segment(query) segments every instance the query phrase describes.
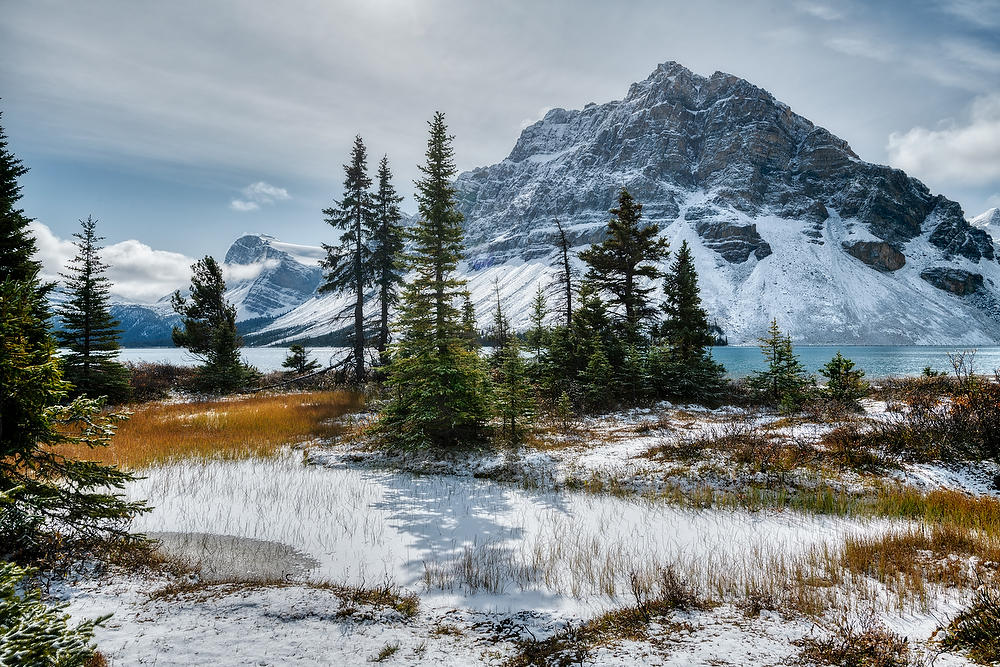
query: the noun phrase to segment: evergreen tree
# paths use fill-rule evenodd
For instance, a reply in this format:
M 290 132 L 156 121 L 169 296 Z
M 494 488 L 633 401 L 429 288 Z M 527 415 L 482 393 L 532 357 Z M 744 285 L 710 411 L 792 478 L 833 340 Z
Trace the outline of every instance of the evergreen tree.
M 666 300 L 664 305 L 665 319 L 657 331 L 663 346 L 654 354 L 653 365 L 659 393 L 673 400 L 687 400 L 701 402 L 710 402 L 716 399 L 724 386 L 724 367 L 713 360 L 708 348 L 714 341 L 706 310 L 702 307 L 697 275 L 688 243 L 684 240 L 666 275 L 664 285 Z
M 293 373 L 297 375 L 304 375 L 320 368 L 320 363 L 313 359 L 310 359 L 304 346 L 297 344 L 293 344 L 289 346 L 289 352 L 281 366 L 289 369 L 288 373 Z
M 68 268 L 68 274 L 64 274 L 68 300 L 56 309 L 65 327 L 56 334 L 61 346 L 69 350 L 63 358 L 65 378 L 75 387 L 75 393 L 92 397 L 105 396 L 112 402 L 121 402 L 129 396 L 129 370 L 117 360 L 119 349 L 119 323 L 110 316 L 109 291 L 110 280 L 105 275 L 108 266 L 99 258 L 101 237 L 96 234 L 97 221 L 89 216 L 86 220 L 81 220 L 82 231 L 75 234 L 77 253 Z
M 7 280 L 32 283 L 37 298 L 34 302 L 36 309 L 32 323 L 37 329 L 25 333 L 33 337 L 38 345 L 50 335 L 48 323 L 49 315 L 47 297 L 55 285 L 41 282 L 38 278 L 42 267 L 41 262 L 34 258 L 36 243 L 28 227 L 32 220 L 18 206 L 22 188 L 18 179 L 27 173 L 28 169 L 8 148 L 7 137 L 0 125 L 0 282 Z
M 472 352 L 476 352 L 479 348 L 479 333 L 477 326 L 475 308 L 468 290 L 462 292 L 461 327 L 462 337 L 465 343 L 465 350 Z
M 626 328 L 626 336 L 634 340 L 638 334 L 641 321 L 655 312 L 648 297 L 654 288 L 643 286 L 641 281 L 659 278 L 662 274 L 655 264 L 667 256 L 669 243 L 665 240 L 657 238 L 660 231 L 658 225 L 640 226 L 642 205 L 633 199 L 626 189 L 621 189 L 618 207 L 610 211 L 613 216 L 608 225 L 608 239 L 578 254 L 589 267 L 585 279 L 610 295 L 613 303 L 623 309 Z
M 372 239 L 372 249 L 371 262 L 375 285 L 378 289 L 379 299 L 381 309 L 379 330 L 376 343 L 382 365 L 388 362 L 387 347 L 390 335 L 389 318 L 390 309 L 398 303 L 399 288 L 403 281 L 402 253 L 404 245 L 404 230 L 400 222 L 402 218 L 399 205 L 403 198 L 397 194 L 392 182 L 392 176 L 387 157 L 383 156 L 378 169 L 378 188 L 374 197 L 375 224 Z
M 339 247 L 323 244 L 328 256 L 322 265 L 326 268 L 325 281 L 320 287 L 320 292 L 354 293 L 353 313 L 354 321 L 352 338 L 355 381 L 362 383 L 366 380 L 365 363 L 365 347 L 364 290 L 372 281 L 372 252 L 369 244 L 376 227 L 376 212 L 372 196 L 369 190 L 372 182 L 367 173 L 367 152 L 361 137 L 356 136 L 349 164 L 344 165 L 345 174 L 343 198 L 335 206 L 324 209 L 325 221 L 336 229 L 341 230 Z
M 783 334 L 774 318 L 769 327 L 767 336 L 759 339 L 760 347 L 769 368 L 763 371 L 755 371 L 749 379 L 749 383 L 762 399 L 773 405 L 780 406 L 783 411 L 794 411 L 800 407 L 806 396 L 806 391 L 811 382 L 804 367 L 794 353 L 790 336 Z
M 598 409 L 604 408 L 611 404 L 614 391 L 612 382 L 613 370 L 603 345 L 600 341 L 596 341 L 590 348 L 590 354 L 581 377 L 587 402 L 591 407 Z
M 249 385 L 255 378 L 256 373 L 241 361 L 239 350 L 243 343 L 236 330 L 236 310 L 225 298 L 226 287 L 220 267 L 213 257 L 207 256 L 192 265 L 191 294 L 189 302 L 177 290 L 172 297 L 172 305 L 175 311 L 183 317 L 183 329 L 175 327 L 172 334 L 174 344 L 187 349 L 203 361 L 198 370 L 196 384 L 201 390 L 225 393 L 242 389 Z
M 507 345 L 509 340 L 512 336 L 509 321 L 503 308 L 499 287 L 499 282 L 495 280 L 494 283 L 495 301 L 494 316 L 493 324 L 491 328 L 491 337 L 495 348 L 494 355 L 495 361 L 499 362 L 502 351 Z
M 556 283 L 560 286 L 561 304 L 565 317 L 565 325 L 568 329 L 572 325 L 573 303 L 573 289 L 572 284 L 573 274 L 570 259 L 570 249 L 568 237 L 562 224 L 557 218 L 555 222 L 557 229 L 557 243 L 559 252 L 560 265 Z
M 414 277 L 404 288 L 397 325 L 401 332 L 389 370 L 390 399 L 385 406 L 375 430 L 389 446 L 408 447 L 445 446 L 474 442 L 484 437 L 491 404 L 489 381 L 484 365 L 469 339 L 470 323 L 465 304 L 469 304 L 465 283 L 455 275 L 463 247 L 462 215 L 457 210 L 453 183 L 456 170 L 451 143 L 442 113 L 436 113 L 431 123 L 425 165 L 421 166 L 422 177 L 416 183 L 419 220 L 411 232 L 413 252 L 408 261 Z
M 545 347 L 547 335 L 545 320 L 548 313 L 544 289 L 538 284 L 535 296 L 532 301 L 530 316 L 531 327 L 526 334 L 526 339 L 532 350 L 535 366 L 539 366 L 541 359 L 541 351 Z
M 520 345 L 516 336 L 511 336 L 499 353 L 494 383 L 496 398 L 497 412 L 501 419 L 501 435 L 510 444 L 516 444 L 522 441 L 526 430 L 534 413 L 535 404 L 533 399 L 532 388 L 528 380 L 526 367 L 521 355 Z
M 61 445 L 83 443 L 91 447 L 107 446 L 122 415 L 104 412 L 102 400 L 80 397 L 65 405 L 70 385 L 64 381 L 54 341 L 50 335 L 39 339 L 36 334 L 45 327 L 37 320 L 39 311 L 37 282 L 6 280 L 0 281 L 0 558 L 32 558 L 56 549 L 78 546 L 91 550 L 108 541 L 129 541 L 128 525 L 134 515 L 145 510 L 142 503 L 127 502 L 121 492 L 134 477 L 111 466 L 69 459 L 57 452 Z
M 95 627 L 103 626 L 112 614 L 70 625 L 70 615 L 65 611 L 70 603 L 62 602 L 50 607 L 42 599 L 42 590 L 29 582 L 35 570 L 21 568 L 12 563 L 0 562 L 0 665 L 22 665 L 64 667 L 82 667 L 99 664 L 94 658 L 96 652 L 93 637 Z
M 842 356 L 839 349 L 835 356 L 820 369 L 819 373 L 828 379 L 826 391 L 831 400 L 844 407 L 854 410 L 862 410 L 860 400 L 868 394 L 869 384 L 863 379 L 865 374 L 863 370 L 856 368 L 853 361 Z

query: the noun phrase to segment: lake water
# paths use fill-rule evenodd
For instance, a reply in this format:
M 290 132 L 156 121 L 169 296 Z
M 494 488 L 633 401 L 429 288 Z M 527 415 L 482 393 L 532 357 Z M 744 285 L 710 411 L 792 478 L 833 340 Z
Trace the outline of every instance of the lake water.
M 796 346 L 795 352 L 809 371 L 814 373 L 839 351 L 852 360 L 871 378 L 918 375 L 927 365 L 937 370 L 952 371 L 947 354 L 961 351 L 965 348 L 942 346 L 847 346 Z M 757 347 L 712 347 L 713 358 L 724 364 L 731 377 L 742 377 L 763 368 L 763 356 Z M 182 348 L 128 348 L 122 350 L 121 359 L 127 361 L 166 362 L 179 365 L 196 365 L 198 361 Z M 280 369 L 287 352 L 287 348 L 267 347 L 242 349 L 244 359 L 262 371 L 267 372 Z M 981 373 L 989 373 L 1000 367 L 1000 346 L 977 348 L 974 369 Z M 325 364 L 342 357 L 347 352 L 347 348 L 329 347 L 307 348 L 309 356 Z

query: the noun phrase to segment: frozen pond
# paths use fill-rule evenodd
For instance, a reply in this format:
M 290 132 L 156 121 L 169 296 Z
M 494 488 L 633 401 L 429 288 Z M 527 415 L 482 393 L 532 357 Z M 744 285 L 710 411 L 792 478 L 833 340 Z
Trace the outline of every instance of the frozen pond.
M 361 585 L 377 585 L 390 581 L 422 594 L 442 597 L 454 604 L 505 610 L 529 608 L 571 609 L 609 604 L 629 597 L 631 576 L 654 578 L 663 566 L 672 565 L 688 580 L 699 580 L 708 586 L 762 571 L 767 559 L 784 559 L 849 533 L 873 529 L 875 525 L 830 518 L 812 518 L 788 512 L 690 511 L 659 503 L 580 493 L 532 493 L 511 486 L 471 478 L 424 476 L 303 465 L 301 453 L 268 460 L 229 462 L 187 462 L 149 469 L 130 489 L 130 496 L 147 499 L 156 509 L 136 522 L 136 530 L 168 534 L 165 549 L 205 563 L 216 574 L 276 574 Z

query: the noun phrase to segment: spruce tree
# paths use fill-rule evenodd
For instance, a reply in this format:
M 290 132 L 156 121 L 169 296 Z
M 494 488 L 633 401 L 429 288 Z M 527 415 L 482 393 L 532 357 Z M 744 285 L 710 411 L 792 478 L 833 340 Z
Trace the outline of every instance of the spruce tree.
M 561 297 L 561 306 L 565 315 L 564 325 L 568 328 L 572 326 L 573 304 L 573 288 L 572 284 L 573 274 L 570 259 L 570 249 L 568 237 L 562 224 L 557 217 L 555 221 L 557 232 L 557 244 L 559 252 L 559 270 L 557 274 L 557 282 L 559 286 Z
M 290 370 L 287 372 L 299 375 L 304 375 L 320 368 L 320 363 L 309 357 L 305 347 L 299 344 L 293 344 L 289 346 L 289 352 L 281 366 Z
M 397 194 L 392 182 L 392 176 L 387 157 L 383 156 L 378 169 L 378 187 L 374 197 L 375 224 L 372 236 L 372 248 L 371 263 L 374 282 L 377 287 L 381 311 L 379 328 L 376 343 L 381 365 L 388 362 L 387 346 L 390 338 L 390 309 L 398 303 L 399 288 L 403 281 L 402 253 L 404 245 L 404 230 L 400 222 L 402 218 L 399 205 L 403 198 Z
M 653 223 L 644 227 L 640 225 L 642 205 L 631 197 L 626 188 L 621 188 L 618 207 L 609 211 L 613 216 L 608 225 L 608 236 L 605 241 L 579 253 L 580 258 L 589 266 L 585 279 L 610 295 L 612 303 L 623 309 L 626 336 L 634 340 L 638 334 L 641 321 L 653 314 L 654 310 L 649 297 L 653 287 L 643 285 L 642 281 L 659 278 L 662 274 L 656 264 L 668 255 L 668 242 L 658 238 L 659 226 Z
M 196 374 L 196 385 L 199 390 L 223 393 L 237 391 L 246 387 L 255 379 L 256 373 L 241 361 L 239 350 L 243 342 L 236 329 L 236 310 L 225 298 L 226 285 L 219 265 L 213 257 L 207 256 L 193 264 L 189 302 L 177 290 L 172 297 L 172 307 L 183 319 L 183 329 L 175 327 L 172 333 L 173 342 L 177 346 L 186 348 L 203 361 Z
M 436 113 L 430 125 L 425 165 L 420 167 L 422 176 L 416 183 L 419 220 L 411 230 L 412 252 L 408 259 L 414 278 L 404 288 L 397 324 L 400 334 L 389 369 L 389 399 L 374 430 L 388 446 L 405 447 L 453 446 L 478 442 L 484 437 L 491 406 L 489 381 L 484 365 L 470 340 L 469 301 L 464 281 L 455 273 L 463 250 L 462 216 L 457 209 L 453 183 L 456 170 L 451 142 L 442 113 Z
M 791 412 L 797 410 L 805 399 L 807 390 L 811 383 L 804 367 L 794 353 L 790 336 L 783 334 L 778 326 L 776 319 L 773 319 L 766 336 L 759 339 L 760 347 L 767 363 L 767 369 L 763 371 L 754 371 L 749 380 L 750 387 L 755 389 L 759 397 L 768 403 L 781 407 L 784 412 Z
M 537 368 L 541 361 L 541 351 L 546 346 L 547 331 L 545 325 L 545 320 L 548 313 L 545 292 L 541 285 L 538 285 L 532 302 L 530 316 L 531 327 L 526 334 L 526 339 L 532 351 L 534 363 Z
M 32 221 L 18 205 L 21 195 L 22 186 L 18 180 L 30 170 L 9 150 L 7 139 L 2 126 L 0 126 L 0 281 L 7 280 L 32 283 L 37 297 L 35 301 L 36 311 L 32 321 L 38 328 L 28 333 L 39 343 L 49 336 L 49 315 L 47 298 L 55 284 L 41 282 L 38 278 L 42 268 L 41 262 L 35 259 L 36 242 L 28 227 Z
M 493 316 L 493 322 L 490 333 L 494 347 L 494 360 L 499 361 L 501 353 L 512 336 L 510 324 L 502 304 L 499 286 L 499 282 L 494 280 L 495 306 Z
M 856 368 L 853 361 L 844 357 L 838 349 L 835 356 L 819 370 L 820 374 L 827 378 L 826 392 L 830 399 L 839 405 L 850 410 L 860 411 L 862 408 L 860 400 L 868 394 L 869 384 L 863 379 L 865 374 L 862 369 Z
M 73 384 L 75 393 L 92 397 L 105 396 L 112 402 L 121 402 L 129 396 L 129 370 L 117 360 L 119 349 L 119 323 L 110 316 L 109 293 L 110 281 L 105 274 L 108 267 L 100 258 L 99 242 L 104 239 L 96 233 L 96 221 L 89 215 L 86 220 L 81 220 L 82 230 L 74 235 L 77 252 L 63 277 L 66 281 L 65 290 L 68 298 L 56 311 L 63 323 L 63 329 L 55 333 L 62 347 L 68 349 L 63 358 L 65 379 Z
M 497 412 L 501 420 L 501 435 L 511 445 L 521 443 L 535 413 L 535 404 L 532 388 L 528 379 L 526 366 L 521 356 L 520 344 L 516 336 L 511 336 L 507 343 L 500 352 L 494 381 L 496 398 Z
M 673 400 L 711 402 L 717 398 L 724 385 L 724 367 L 713 360 L 708 348 L 714 341 L 706 310 L 702 307 L 697 274 L 688 244 L 684 240 L 666 275 L 664 285 L 666 299 L 663 309 L 666 316 L 658 330 L 662 345 L 653 356 L 654 373 L 660 394 Z
M 372 253 L 369 243 L 376 227 L 376 212 L 370 189 L 372 182 L 367 173 L 367 152 L 361 136 L 356 136 L 349 164 L 344 165 L 345 174 L 343 198 L 334 206 L 322 210 L 328 224 L 341 231 L 339 246 L 322 245 L 328 254 L 322 265 L 326 268 L 324 283 L 320 287 L 319 292 L 352 293 L 354 297 L 353 312 L 354 325 L 351 338 L 353 343 L 354 377 L 359 384 L 366 381 L 365 362 L 365 334 L 364 301 L 365 288 L 372 283 Z
M 108 541 L 130 541 L 128 526 L 133 516 L 145 510 L 143 504 L 125 501 L 121 492 L 134 477 L 113 467 L 70 459 L 57 453 L 60 445 L 84 443 L 94 448 L 107 445 L 122 415 L 104 412 L 101 400 L 79 397 L 67 404 L 68 384 L 63 379 L 55 343 L 48 329 L 47 287 L 38 278 L 40 263 L 34 258 L 35 243 L 26 226 L 30 221 L 16 205 L 21 193 L 17 179 L 27 171 L 8 149 L 0 128 L 0 559 L 25 559 L 45 556 L 51 550 L 78 546 L 92 551 Z

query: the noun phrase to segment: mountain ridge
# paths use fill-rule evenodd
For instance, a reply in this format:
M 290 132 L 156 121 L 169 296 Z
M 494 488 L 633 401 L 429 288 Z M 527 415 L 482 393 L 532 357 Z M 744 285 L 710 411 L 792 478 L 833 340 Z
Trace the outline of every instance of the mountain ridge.
M 989 221 L 970 224 L 960 206 L 897 169 L 863 161 L 844 140 L 800 116 L 766 90 L 722 71 L 703 77 L 672 61 L 659 65 L 644 81 L 633 83 L 624 98 L 575 110 L 553 109 L 522 131 L 505 160 L 459 174 L 456 184 L 459 207 L 465 217 L 467 253 L 459 271 L 469 282 L 481 328 L 490 320 L 495 280 L 515 325 L 523 329 L 536 287 L 548 288 L 554 277 L 555 217 L 563 222 L 575 251 L 601 240 L 619 189 L 624 185 L 643 206 L 644 220 L 657 224 L 674 249 L 684 240 L 691 244 L 706 306 L 734 344 L 752 343 L 774 316 L 797 342 L 821 344 L 988 344 L 1000 341 L 1000 267 Z M 307 294 L 308 280 L 286 295 L 281 281 L 307 275 L 288 262 L 307 266 L 275 240 L 255 241 L 243 236 L 238 259 L 260 273 L 231 286 L 243 316 L 265 317 L 260 328 L 245 335 L 248 343 L 281 344 L 298 340 L 331 341 L 339 327 L 331 318 L 347 304 L 348 296 Z

